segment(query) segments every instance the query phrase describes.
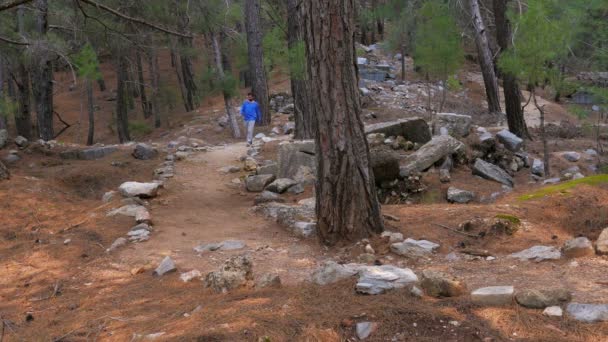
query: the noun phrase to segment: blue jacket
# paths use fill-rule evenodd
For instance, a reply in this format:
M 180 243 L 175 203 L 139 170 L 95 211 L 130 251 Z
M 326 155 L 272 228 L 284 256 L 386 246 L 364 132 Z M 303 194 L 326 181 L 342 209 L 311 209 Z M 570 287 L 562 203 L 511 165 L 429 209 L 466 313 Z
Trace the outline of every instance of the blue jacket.
M 241 114 L 243 117 L 245 121 L 257 121 L 261 116 L 260 108 L 258 103 L 255 101 L 250 102 L 249 100 L 245 100 L 241 108 Z

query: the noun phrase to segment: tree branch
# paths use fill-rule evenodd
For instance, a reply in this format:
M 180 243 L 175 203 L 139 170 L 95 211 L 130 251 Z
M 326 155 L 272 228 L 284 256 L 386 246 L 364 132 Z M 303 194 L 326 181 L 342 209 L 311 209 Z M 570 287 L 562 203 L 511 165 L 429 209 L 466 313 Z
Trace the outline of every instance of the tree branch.
M 0 4 L 0 12 L 3 11 L 13 8 L 26 3 L 32 2 L 34 0 L 16 0 L 16 1 L 4 4 Z
M 76 0 L 92 6 L 110 13 L 123 19 L 137 23 L 141 25 L 149 27 L 160 31 L 169 34 L 181 37 L 188 38 L 193 38 L 193 36 L 191 35 L 181 33 L 168 29 L 159 26 L 148 22 L 142 19 L 128 16 L 114 9 L 104 5 L 91 0 Z
M 0 36 L 0 42 L 3 42 L 16 45 L 26 46 L 30 45 L 30 44 L 26 42 L 22 42 L 16 41 L 6 38 Z

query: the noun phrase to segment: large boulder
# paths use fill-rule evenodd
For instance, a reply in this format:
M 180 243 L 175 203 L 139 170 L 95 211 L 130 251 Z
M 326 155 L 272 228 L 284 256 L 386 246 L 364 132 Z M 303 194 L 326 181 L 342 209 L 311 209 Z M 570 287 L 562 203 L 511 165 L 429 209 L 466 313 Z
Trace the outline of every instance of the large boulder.
M 138 197 L 149 198 L 154 197 L 157 195 L 160 184 L 158 183 L 152 183 L 130 182 L 126 182 L 121 184 L 119 188 L 119 192 L 126 197 Z
M 0 129 L 0 149 L 5 147 L 7 145 L 9 136 L 8 135 L 8 131 L 5 129 Z
M 204 282 L 205 287 L 209 287 L 218 292 L 226 292 L 244 285 L 248 282 L 253 280 L 253 264 L 251 260 L 248 256 L 235 256 L 225 261 L 224 263 L 218 271 L 211 272 L 205 277 Z
M 294 179 L 298 171 L 301 167 L 307 167 L 314 172 L 316 168 L 315 145 L 313 140 L 300 140 L 302 141 L 284 142 L 279 144 L 278 159 L 278 178 L 289 178 Z
M 504 129 L 496 134 L 497 139 L 509 150 L 513 152 L 519 151 L 523 145 L 523 139 L 522 139 L 509 131 Z
M 477 175 L 483 178 L 495 181 L 501 183 L 510 187 L 514 187 L 514 182 L 511 176 L 505 171 L 501 168 L 495 165 L 478 158 L 474 163 L 472 171 L 474 175 Z
M 155 148 L 151 146 L 146 144 L 141 143 L 136 145 L 132 154 L 134 158 L 142 160 L 148 160 L 156 158 L 158 156 L 158 152 Z
M 431 141 L 422 146 L 419 150 L 405 158 L 400 167 L 400 177 L 406 177 L 415 172 L 421 172 L 429 168 L 436 163 L 448 156 L 455 154 L 464 152 L 465 146 L 463 143 L 452 137 L 447 135 L 433 137 Z
M 372 149 L 370 152 L 370 165 L 373 171 L 376 183 L 380 184 L 384 181 L 392 181 L 400 177 L 399 155 L 388 147 L 384 146 L 380 146 Z
M 261 192 L 275 179 L 274 175 L 264 174 L 266 175 L 254 175 L 248 176 L 245 180 L 246 189 L 251 192 Z
M 401 136 L 410 141 L 421 144 L 425 144 L 431 140 L 431 134 L 429 126 L 425 120 L 418 118 L 409 118 L 395 121 L 373 124 L 365 126 L 365 134 L 378 133 L 383 133 L 386 137 L 393 136 Z
M 470 127 L 471 129 L 472 118 L 471 116 L 451 113 L 438 113 L 435 115 L 435 119 L 433 127 L 435 134 L 437 134 L 443 129 L 447 130 L 450 135 L 460 137 L 465 137 L 469 135 Z
M 104 146 L 102 147 L 95 147 L 83 149 L 75 149 L 64 151 L 59 154 L 62 159 L 87 160 L 93 160 L 102 158 L 118 150 L 117 146 Z

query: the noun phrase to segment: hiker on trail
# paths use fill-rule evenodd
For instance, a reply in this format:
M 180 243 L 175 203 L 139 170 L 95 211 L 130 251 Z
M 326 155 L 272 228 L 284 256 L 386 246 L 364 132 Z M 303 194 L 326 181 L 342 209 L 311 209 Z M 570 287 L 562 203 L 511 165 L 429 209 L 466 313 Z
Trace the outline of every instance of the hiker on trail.
M 252 144 L 253 138 L 254 128 L 256 121 L 260 118 L 261 114 L 259 104 L 255 101 L 255 97 L 252 93 L 248 93 L 247 98 L 244 102 L 241 108 L 241 114 L 245 122 L 247 133 L 247 142 L 248 146 Z

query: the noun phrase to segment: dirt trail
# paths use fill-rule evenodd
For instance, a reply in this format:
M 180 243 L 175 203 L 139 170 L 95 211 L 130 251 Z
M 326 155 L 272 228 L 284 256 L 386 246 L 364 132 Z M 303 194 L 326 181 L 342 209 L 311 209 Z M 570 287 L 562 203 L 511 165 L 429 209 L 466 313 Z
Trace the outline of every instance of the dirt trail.
M 238 143 L 213 148 L 210 152 L 194 154 L 186 161 L 178 163 L 176 169 L 176 177 L 169 181 L 159 200 L 152 204 L 152 216 L 155 230 L 148 242 L 138 244 L 122 252 L 121 259 L 128 260 L 130 264 L 155 263 L 166 255 L 170 255 L 176 263 L 180 271 L 199 269 L 203 274 L 214 269 L 230 256 L 245 253 L 251 254 L 254 264 L 254 274 L 260 275 L 265 272 L 274 272 L 279 273 L 284 283 L 292 283 L 300 281 L 308 275 L 317 262 L 314 257 L 322 254 L 317 244 L 300 240 L 276 224 L 251 212 L 254 195 L 245 193 L 231 181 L 242 174 L 223 174 L 217 169 L 230 165 L 240 165 L 239 157 L 246 154 L 247 149 L 244 143 Z M 246 247 L 240 250 L 207 252 L 200 256 L 192 249 L 199 244 L 219 242 L 226 240 L 239 240 L 245 243 Z

